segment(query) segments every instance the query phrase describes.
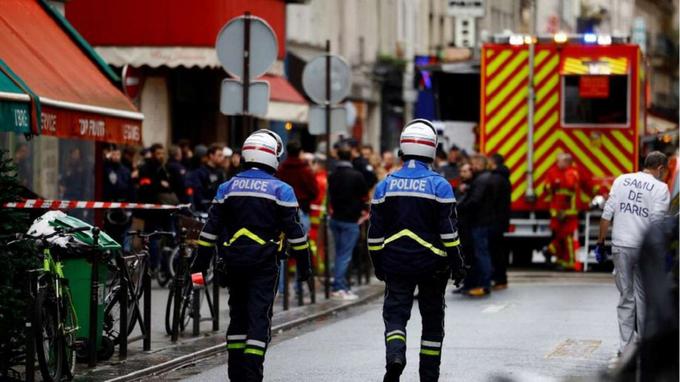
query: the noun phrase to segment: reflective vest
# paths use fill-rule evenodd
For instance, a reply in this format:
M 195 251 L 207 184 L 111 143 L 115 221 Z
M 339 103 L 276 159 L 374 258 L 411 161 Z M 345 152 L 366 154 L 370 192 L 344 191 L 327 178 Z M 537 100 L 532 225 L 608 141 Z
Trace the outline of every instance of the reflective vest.
M 424 163 L 409 159 L 401 170 L 389 175 L 377 185 L 372 199 L 370 225 L 368 236 L 368 247 L 375 265 L 387 273 L 413 275 L 428 273 L 442 267 L 453 261 L 462 264 L 460 256 L 460 241 L 458 236 L 455 205 L 456 201 L 450 184 L 440 175 L 434 172 Z
M 199 236 L 198 244 L 204 246 L 217 245 L 219 255 L 227 266 L 251 266 L 266 261 L 275 261 L 282 247 L 281 234 L 284 234 L 289 246 L 289 252 L 297 258 L 304 255 L 308 259 L 309 247 L 307 236 L 298 219 L 298 203 L 292 188 L 286 183 L 263 171 L 256 169 L 251 169 L 240 173 L 228 181 L 220 185 L 209 212 L 208 220 Z
M 551 217 L 557 217 L 561 213 L 565 216 L 574 216 L 578 215 L 577 202 L 579 198 L 580 178 L 579 173 L 576 167 L 571 167 L 561 170 L 557 166 L 553 166 L 547 174 L 545 189 L 550 206 L 550 211 Z

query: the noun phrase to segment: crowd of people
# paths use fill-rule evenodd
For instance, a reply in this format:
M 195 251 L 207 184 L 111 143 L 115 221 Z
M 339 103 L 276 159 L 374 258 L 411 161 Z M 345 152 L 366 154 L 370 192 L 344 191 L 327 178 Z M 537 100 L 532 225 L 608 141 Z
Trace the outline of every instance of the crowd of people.
M 346 276 L 355 248 L 359 243 L 361 229 L 368 220 L 370 196 L 377 182 L 402 167 L 401 159 L 395 151 L 386 150 L 379 154 L 369 145 L 362 145 L 353 139 L 343 139 L 332 146 L 330 162 L 323 154 L 305 152 L 298 140 L 290 140 L 286 146 L 286 156 L 277 170 L 277 177 L 292 186 L 300 205 L 298 218 L 314 244 L 317 240 L 319 224 L 323 214 L 325 197 L 329 197 L 329 228 L 334 242 L 333 283 L 332 298 L 350 301 L 358 297 L 352 292 Z M 219 144 L 191 146 L 188 141 L 180 141 L 166 149 L 162 144 L 154 144 L 142 150 L 131 147 L 119 148 L 113 145 L 104 150 L 103 197 L 104 201 L 132 201 L 167 204 L 190 203 L 196 212 L 207 212 L 220 184 L 230 179 L 242 169 L 241 152 Z M 489 294 L 491 290 L 507 288 L 507 246 L 503 244 L 503 234 L 508 229 L 510 213 L 510 190 L 509 171 L 503 163 L 503 157 L 497 154 L 487 157 L 480 154 L 470 154 L 453 144 L 447 152 L 439 147 L 433 169 L 444 177 L 453 187 L 457 201 L 458 221 L 462 244 L 469 271 L 464 284 L 457 292 L 476 297 Z M 130 214 L 122 211 L 112 211 L 107 215 L 106 228 L 125 243 L 124 233 L 130 223 Z M 142 211 L 136 216 L 144 220 L 146 230 L 171 229 L 169 221 L 162 212 Z M 152 249 L 152 268 L 160 267 L 156 245 Z M 301 285 L 296 285 L 296 292 L 301 294 Z

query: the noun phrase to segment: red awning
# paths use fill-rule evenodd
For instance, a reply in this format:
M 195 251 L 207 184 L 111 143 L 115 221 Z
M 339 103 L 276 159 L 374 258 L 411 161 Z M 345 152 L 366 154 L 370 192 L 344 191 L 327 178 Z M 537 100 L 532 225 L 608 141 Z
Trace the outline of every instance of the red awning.
M 304 97 L 283 77 L 271 75 L 264 75 L 261 79 L 269 82 L 270 86 L 271 101 L 286 102 L 303 104 L 307 103 Z
M 143 116 L 123 93 L 117 89 L 99 65 L 93 60 L 91 47 L 67 32 L 69 26 L 66 21 L 48 11 L 45 4 L 35 0 L 1 0 L 0 5 L 0 57 L 12 70 L 39 97 L 42 108 L 42 133 L 48 135 L 121 143 L 141 143 L 141 123 Z
M 259 79 L 269 82 L 270 86 L 270 100 L 265 118 L 269 120 L 273 120 L 289 122 L 306 123 L 308 119 L 308 115 L 309 107 L 304 97 L 283 77 L 271 75 L 265 75 Z

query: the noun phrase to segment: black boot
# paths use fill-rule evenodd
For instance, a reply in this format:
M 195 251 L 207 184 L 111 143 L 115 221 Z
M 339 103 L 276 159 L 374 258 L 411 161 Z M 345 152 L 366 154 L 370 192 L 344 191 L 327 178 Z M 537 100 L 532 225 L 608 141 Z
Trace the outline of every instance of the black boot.
M 402 372 L 405 366 L 405 362 L 401 359 L 395 359 L 387 363 L 386 368 L 386 372 L 384 377 L 383 382 L 398 382 L 400 378 Z

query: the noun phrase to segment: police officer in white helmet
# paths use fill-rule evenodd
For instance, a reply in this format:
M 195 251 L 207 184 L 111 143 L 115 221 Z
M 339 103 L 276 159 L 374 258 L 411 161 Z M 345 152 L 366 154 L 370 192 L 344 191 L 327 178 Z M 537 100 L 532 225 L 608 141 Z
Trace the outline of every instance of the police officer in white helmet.
M 258 130 L 245 140 L 242 149 L 245 170 L 219 186 L 216 196 L 209 211 L 209 217 L 199 237 L 199 254 L 192 267 L 192 272 L 206 271 L 216 245 L 218 257 L 216 268 L 216 279 L 229 289 L 230 324 L 227 331 L 228 373 L 230 381 L 262 381 L 264 357 L 270 338 L 272 307 L 277 289 L 277 280 L 279 272 L 279 250 L 284 243 L 280 243 L 280 234 L 284 233 L 288 246 L 288 253 L 296 258 L 298 269 L 297 276 L 300 281 L 306 281 L 311 275 L 308 238 L 298 219 L 298 204 L 292 187 L 273 176 L 283 153 L 282 141 L 276 133 L 268 130 Z
M 451 185 L 439 174 L 431 170 L 430 165 L 434 159 L 438 142 L 437 132 L 431 122 L 417 118 L 406 125 L 400 137 L 400 153 L 404 162 L 402 169 L 388 176 L 377 185 L 371 205 L 371 223 L 368 234 L 368 247 L 374 265 L 376 277 L 386 282 L 386 287 L 383 314 L 385 324 L 386 370 L 384 381 L 398 381 L 406 363 L 406 326 L 410 316 L 416 285 L 419 292 L 418 298 L 423 328 L 420 345 L 420 361 L 419 372 L 421 381 L 438 381 L 444 330 L 444 297 L 448 279 L 452 278 L 457 285 L 465 277 L 465 273 L 457 229 L 455 199 Z

